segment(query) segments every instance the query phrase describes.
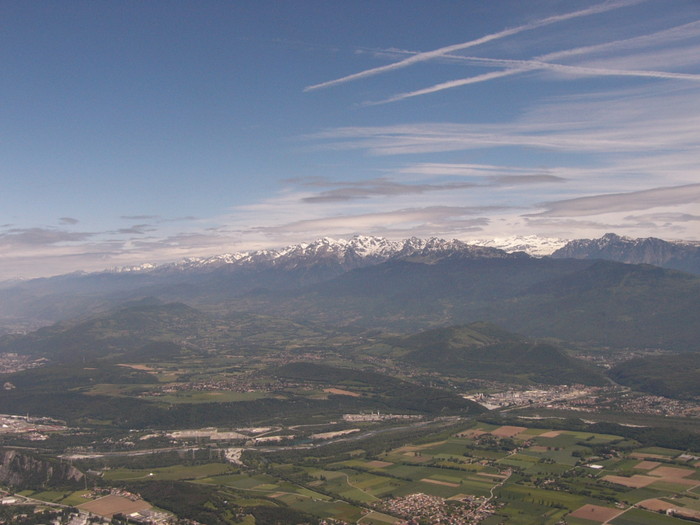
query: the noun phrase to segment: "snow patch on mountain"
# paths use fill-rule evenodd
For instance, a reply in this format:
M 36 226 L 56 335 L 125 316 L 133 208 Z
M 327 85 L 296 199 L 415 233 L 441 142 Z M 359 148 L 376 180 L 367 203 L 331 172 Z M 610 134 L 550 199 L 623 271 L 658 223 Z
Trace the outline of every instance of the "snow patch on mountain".
M 536 257 L 541 257 L 550 255 L 555 251 L 565 246 L 569 241 L 565 239 L 542 237 L 534 235 L 528 236 L 518 236 L 494 238 L 469 241 L 470 244 L 500 249 L 510 253 L 518 251 L 524 252 Z

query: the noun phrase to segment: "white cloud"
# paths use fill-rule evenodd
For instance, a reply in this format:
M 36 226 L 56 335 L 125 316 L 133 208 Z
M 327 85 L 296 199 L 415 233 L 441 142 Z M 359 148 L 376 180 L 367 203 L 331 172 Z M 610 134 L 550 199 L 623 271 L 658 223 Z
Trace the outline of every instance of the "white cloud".
M 72 232 L 50 228 L 45 228 L 35 227 L 33 228 L 13 228 L 1 233 L 0 234 L 0 246 L 11 247 L 34 246 L 47 246 L 79 242 L 84 241 L 96 234 L 85 232 Z
M 657 223 L 669 224 L 689 222 L 700 222 L 700 215 L 687 213 L 679 213 L 668 212 L 664 213 L 654 213 L 635 215 L 631 215 L 624 217 L 625 220 L 630 221 L 645 221 L 656 224 Z
M 657 188 L 632 192 L 596 195 L 543 203 L 544 211 L 530 216 L 537 216 L 570 217 L 596 215 L 617 212 L 624 212 L 687 204 L 700 204 L 700 184 L 689 184 L 681 186 Z
M 700 86 L 679 86 L 661 84 L 634 91 L 623 91 L 566 97 L 551 100 L 532 107 L 517 120 L 500 124 L 474 122 L 458 123 L 423 123 L 368 127 L 347 127 L 328 130 L 307 137 L 318 142 L 319 147 L 341 150 L 361 149 L 375 155 L 395 155 L 432 153 L 513 146 L 564 151 L 613 154 L 638 153 L 666 154 L 670 151 L 680 152 L 697 149 L 699 144 L 697 131 L 700 127 L 700 107 L 697 103 Z
M 377 234 L 377 232 L 384 232 L 427 229 L 445 229 L 456 224 L 460 229 L 466 226 L 471 228 L 484 225 L 489 221 L 482 217 L 473 216 L 493 210 L 486 207 L 431 206 L 429 207 L 402 209 L 382 212 L 327 216 L 319 218 L 301 220 L 279 225 L 258 228 L 258 230 L 268 233 L 281 234 L 289 233 L 315 235 L 328 235 L 330 231 L 334 235 L 345 235 L 357 233 Z
M 333 186 L 342 186 L 302 198 L 303 202 L 338 202 L 375 197 L 389 197 L 402 195 L 421 194 L 442 191 L 452 191 L 474 187 L 475 183 L 465 182 L 450 182 L 438 184 L 405 184 L 383 179 L 348 183 L 334 183 Z

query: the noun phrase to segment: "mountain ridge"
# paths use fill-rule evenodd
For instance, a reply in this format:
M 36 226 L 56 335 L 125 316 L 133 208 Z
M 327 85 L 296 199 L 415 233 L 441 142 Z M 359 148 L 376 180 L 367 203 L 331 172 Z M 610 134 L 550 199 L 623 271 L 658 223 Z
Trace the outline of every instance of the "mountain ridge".
M 215 269 L 234 266 L 243 268 L 258 267 L 289 267 L 314 260 L 335 261 L 347 270 L 400 258 L 433 255 L 444 255 L 450 252 L 486 257 L 495 257 L 521 252 L 533 257 L 604 259 L 633 264 L 648 264 L 700 274 L 700 241 L 668 241 L 652 237 L 636 238 L 621 236 L 614 233 L 607 233 L 598 239 L 577 239 L 571 240 L 534 236 L 517 236 L 465 241 L 457 239 L 448 240 L 436 237 L 423 239 L 415 237 L 394 241 L 381 237 L 356 235 L 349 239 L 336 239 L 324 237 L 308 243 L 293 244 L 279 249 L 233 252 L 206 257 L 190 258 L 160 265 L 149 263 L 133 266 L 117 267 L 97 273 L 127 273 L 164 272 Z
M 617 291 L 609 298 L 603 292 L 581 296 L 590 298 L 589 309 L 594 309 L 596 302 L 608 304 L 613 296 L 629 294 L 615 283 L 625 274 L 643 290 L 666 297 L 667 293 L 643 282 L 654 280 L 674 283 L 687 280 L 632 268 L 600 267 L 594 272 L 583 271 L 600 259 L 582 252 L 570 253 L 561 248 L 555 256 L 537 258 L 520 251 L 509 252 L 490 246 L 479 246 L 456 240 L 410 238 L 394 242 L 380 237 L 356 236 L 349 240 L 320 239 L 311 243 L 290 246 L 280 250 L 268 250 L 187 260 L 166 265 L 79 275 L 72 274 L 35 280 L 0 289 L 0 328 L 7 333 L 20 333 L 60 321 L 106 311 L 120 305 L 150 297 L 163 302 L 180 302 L 209 311 L 239 311 L 247 306 L 255 313 L 277 312 L 285 317 L 298 307 L 323 321 L 336 316 L 343 303 L 365 319 L 369 310 L 389 320 L 382 308 L 413 315 L 419 315 L 429 326 L 441 322 L 461 322 L 497 319 L 526 303 L 541 303 L 543 294 L 572 308 L 577 296 L 564 298 L 564 292 L 587 283 Z M 568 247 L 607 247 L 610 257 L 622 258 L 627 252 L 624 248 L 651 244 L 646 239 L 632 240 L 609 234 L 597 241 L 581 240 L 568 243 Z M 652 243 L 671 250 L 700 249 L 691 243 L 680 245 L 659 240 Z M 690 304 L 687 293 L 679 290 L 684 302 Z M 306 299 L 294 299 L 296 292 L 304 294 Z M 629 310 L 622 302 L 613 307 Z M 315 307 L 310 302 L 313 297 L 318 303 Z M 552 313 L 561 318 L 562 311 Z
M 557 258 L 602 259 L 631 264 L 650 264 L 656 266 L 673 269 L 700 275 L 700 243 L 690 241 L 680 242 L 672 242 L 652 237 L 642 238 L 633 238 L 621 236 L 614 233 L 607 233 L 598 239 L 581 239 L 569 241 L 566 245 L 553 252 L 550 257 Z
M 259 268 L 294 269 L 304 265 L 335 264 L 343 271 L 397 259 L 421 256 L 444 256 L 451 252 L 478 257 L 503 257 L 507 254 L 523 253 L 533 257 L 604 259 L 633 264 L 649 264 L 700 274 L 700 241 L 668 241 L 652 237 L 633 238 L 607 233 L 598 239 L 575 239 L 571 240 L 528 235 L 464 241 L 457 239 L 448 240 L 436 237 L 424 238 L 412 237 L 396 241 L 376 236 L 356 235 L 348 239 L 320 238 L 314 241 L 295 244 L 280 248 L 225 253 L 203 257 L 191 257 L 168 263 L 156 264 L 149 262 L 91 272 L 76 271 L 71 273 L 25 280 L 10 280 L 0 283 L 4 289 L 30 283 L 69 281 L 82 278 L 115 275 L 164 275 L 187 271 L 198 272 Z
M 277 249 L 237 252 L 199 258 L 189 258 L 176 262 L 161 265 L 145 264 L 111 269 L 101 273 L 159 272 L 165 271 L 215 269 L 230 265 L 244 268 L 253 266 L 266 267 L 293 267 L 297 264 L 322 260 L 338 262 L 345 270 L 398 258 L 452 253 L 456 252 L 484 257 L 501 257 L 509 253 L 495 246 L 483 246 L 456 239 L 448 240 L 435 237 L 424 239 L 413 237 L 398 241 L 392 241 L 382 237 L 356 235 L 349 240 L 324 237 L 310 243 L 300 243 Z

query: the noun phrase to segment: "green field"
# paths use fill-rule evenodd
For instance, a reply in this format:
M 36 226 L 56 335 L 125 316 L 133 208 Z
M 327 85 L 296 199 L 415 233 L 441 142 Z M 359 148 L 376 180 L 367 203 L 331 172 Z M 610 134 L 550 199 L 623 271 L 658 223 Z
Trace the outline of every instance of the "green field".
M 620 516 L 611 521 L 611 525 L 680 525 L 689 523 L 688 521 L 677 518 L 670 517 L 665 515 L 639 509 L 630 509 Z
M 346 522 L 383 525 L 394 522 L 379 506 L 389 500 L 419 493 L 438 498 L 450 499 L 482 502 L 493 494 L 493 515 L 482 523 L 489 525 L 555 525 L 563 518 L 570 525 L 590 525 L 595 522 L 569 514 L 588 504 L 611 509 L 624 509 L 643 500 L 663 498 L 674 505 L 693 510 L 700 510 L 700 470 L 691 462 L 676 461 L 678 450 L 655 447 L 642 448 L 619 436 L 567 430 L 527 429 L 515 438 L 504 438 L 512 429 L 479 423 L 470 427 L 495 434 L 469 433 L 470 424 L 466 422 L 436 434 L 433 442 L 425 436 L 378 447 L 371 441 L 351 441 L 300 449 L 249 449 L 245 467 L 212 461 L 196 461 L 212 456 L 211 451 L 188 455 L 190 464 L 136 468 L 112 467 L 103 471 L 104 484 L 131 484 L 180 482 L 189 487 L 201 487 L 209 495 L 209 505 L 225 500 L 241 509 L 241 524 L 254 525 L 248 512 L 297 512 L 320 519 L 338 519 Z M 631 509 L 611 521 L 612 525 L 681 525 L 682 520 L 638 509 Z M 34 498 L 76 506 L 85 501 L 82 491 L 58 491 L 26 492 Z M 617 482 L 633 479 L 644 480 L 648 485 L 638 488 L 627 487 Z M 646 454 L 662 456 L 664 461 L 640 463 Z M 614 483 L 605 481 L 606 476 L 622 476 Z M 614 447 L 624 442 L 623 452 Z M 595 463 L 603 468 L 590 468 Z
M 220 475 L 233 470 L 230 465 L 219 463 L 212 463 L 208 464 L 193 466 L 181 466 L 165 467 L 149 469 L 129 469 L 123 468 L 104 471 L 104 479 L 111 481 L 140 480 L 148 479 L 157 480 L 191 480 L 201 478 L 205 478 L 216 475 Z

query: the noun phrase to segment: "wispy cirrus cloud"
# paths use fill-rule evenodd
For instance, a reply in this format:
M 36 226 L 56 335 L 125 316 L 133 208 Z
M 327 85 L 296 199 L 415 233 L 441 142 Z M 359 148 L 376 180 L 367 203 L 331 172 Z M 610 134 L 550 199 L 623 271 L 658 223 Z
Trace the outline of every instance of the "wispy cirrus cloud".
M 498 182 L 523 184 L 549 182 L 564 182 L 566 178 L 561 170 L 561 174 L 555 174 L 551 168 L 536 168 L 496 165 L 461 163 L 415 163 L 393 170 L 400 174 L 412 174 L 433 177 L 438 176 L 469 177 L 484 181 L 488 184 L 498 184 Z
M 376 179 L 370 181 L 348 182 L 338 182 L 330 183 L 331 186 L 340 186 L 333 189 L 326 190 L 311 196 L 302 198 L 302 202 L 335 202 L 365 199 L 372 197 L 388 197 L 404 195 L 415 195 L 431 192 L 460 190 L 477 186 L 470 182 L 451 182 L 439 184 L 408 184 L 382 179 Z
M 137 224 L 130 227 L 118 229 L 115 233 L 123 235 L 132 234 L 137 235 L 141 235 L 158 230 L 149 224 Z
M 647 221 L 654 224 L 659 223 L 671 224 L 681 222 L 700 222 L 700 215 L 687 213 L 648 213 L 650 214 L 631 215 L 624 217 L 625 220 L 632 221 Z
M 458 44 L 447 46 L 431 51 L 419 53 L 394 63 L 370 69 L 333 80 L 308 86 L 303 91 L 310 91 L 333 86 L 352 81 L 407 67 L 414 64 L 431 60 L 459 51 L 511 36 L 522 32 L 536 29 L 557 23 L 581 17 L 594 15 L 640 3 L 645 0 L 619 0 L 617 1 L 608 1 L 588 8 L 567 13 L 548 17 L 515 27 L 507 29 L 472 40 Z
M 347 127 L 316 134 L 313 138 L 328 140 L 323 147 L 338 150 L 362 149 L 379 156 L 410 155 L 512 146 L 575 151 L 642 151 L 667 140 L 657 136 L 653 140 L 637 141 L 636 137 L 610 133 L 599 133 L 576 124 L 552 123 L 537 123 L 514 123 L 507 125 L 474 123 L 470 124 L 426 123 L 411 125 L 381 126 L 370 128 Z
M 697 103 L 700 86 L 680 87 L 663 84 L 638 90 L 615 91 L 554 99 L 540 103 L 515 120 L 501 124 L 475 122 L 455 123 L 434 122 L 368 127 L 345 127 L 328 130 L 307 136 L 322 148 L 342 150 L 360 149 L 374 155 L 410 155 L 507 147 L 535 148 L 576 152 L 623 154 L 633 152 L 663 154 L 693 150 L 699 147 L 697 131 L 700 127 L 700 108 Z
M 657 207 L 674 206 L 685 204 L 700 204 L 700 184 L 689 184 L 687 185 L 655 188 L 631 192 L 596 195 L 543 203 L 544 211 L 539 213 L 532 214 L 528 216 L 569 217 L 584 216 L 652 209 Z
M 477 188 L 565 182 L 564 178 L 537 170 L 497 169 L 493 167 L 479 169 L 475 166 L 441 164 L 439 165 L 420 165 L 413 168 L 407 167 L 394 171 L 399 175 L 412 174 L 426 176 L 430 179 L 438 175 L 448 175 L 451 180 L 438 182 L 399 182 L 386 177 L 356 181 L 338 181 L 320 177 L 301 179 L 287 179 L 285 182 L 312 189 L 318 188 L 322 191 L 300 197 L 300 201 L 306 203 L 337 203 L 374 198 L 387 198 L 441 192 L 453 192 Z
M 700 127 L 700 107 L 696 104 L 700 90 L 694 83 L 663 82 L 545 99 L 527 108 L 517 118 L 502 123 L 482 122 L 429 122 L 383 126 L 346 127 L 327 130 L 309 137 L 321 148 L 364 151 L 372 155 L 424 157 L 446 153 L 497 152 L 499 158 L 519 158 L 521 163 L 513 166 L 464 162 L 418 162 L 395 168 L 391 173 L 430 183 L 431 178 L 464 178 L 477 186 L 460 195 L 469 202 L 497 202 L 514 205 L 508 211 L 488 213 L 488 231 L 536 231 L 569 238 L 572 231 L 599 232 L 621 230 L 646 236 L 653 229 L 660 235 L 687 235 L 693 228 L 693 208 L 698 205 L 697 166 L 700 150 L 697 131 Z M 557 151 L 558 164 L 546 167 L 528 166 L 528 151 Z M 585 165 L 567 160 L 583 155 L 588 160 Z M 513 192 L 504 188 L 523 183 L 523 191 Z M 532 191 L 528 184 L 547 184 L 546 189 Z M 484 191 L 490 184 L 499 191 Z M 662 216 L 680 219 L 663 221 Z M 579 217 L 594 217 L 584 221 Z
M 592 234 L 580 234 L 581 231 L 598 232 L 638 231 L 643 231 L 648 225 L 643 221 L 627 222 L 623 220 L 613 220 L 609 221 L 601 220 L 585 220 L 569 218 L 529 217 L 524 217 L 523 223 L 527 229 L 536 229 L 558 238 L 564 239 L 581 238 L 587 236 L 595 236 Z M 572 236 L 572 231 L 577 233 Z
M 496 207 L 440 206 L 430 206 L 426 207 L 401 209 L 383 212 L 352 214 L 332 216 L 300 220 L 278 225 L 255 228 L 256 231 L 279 234 L 284 233 L 302 233 L 317 234 L 321 232 L 332 232 L 336 235 L 346 235 L 360 232 L 364 233 L 377 234 L 384 232 L 395 232 L 405 230 L 435 229 L 436 225 L 446 230 L 451 223 L 455 228 L 478 227 L 488 224 L 488 219 L 474 216 L 496 210 Z
M 125 220 L 137 220 L 141 221 L 146 220 L 153 220 L 160 219 L 160 216 L 156 215 L 124 215 L 120 217 Z
M 562 183 L 566 181 L 566 179 L 555 175 L 542 174 L 538 175 L 505 175 L 493 177 L 491 185 L 495 186 L 508 185 L 506 186 L 515 185 L 545 184 L 547 183 Z
M 85 241 L 96 234 L 87 232 L 71 232 L 63 230 L 48 228 L 35 227 L 33 228 L 13 228 L 0 233 L 0 246 L 44 246 Z

